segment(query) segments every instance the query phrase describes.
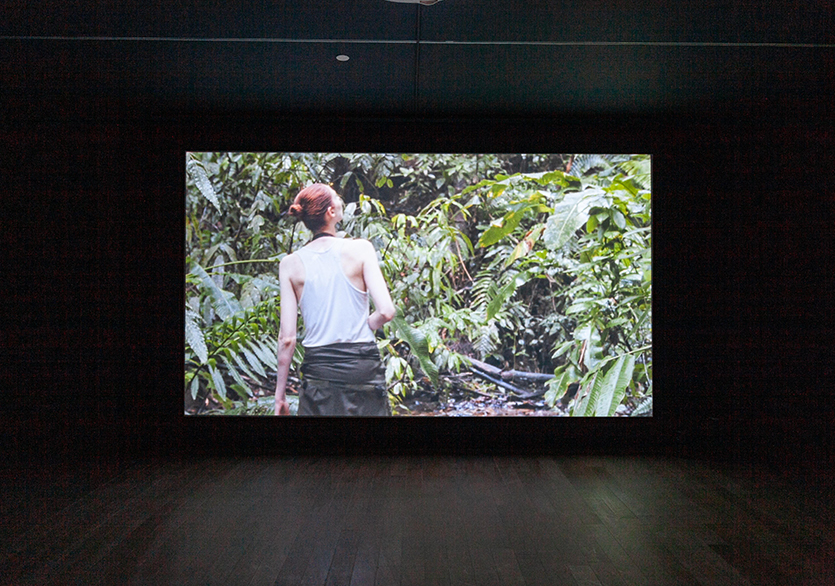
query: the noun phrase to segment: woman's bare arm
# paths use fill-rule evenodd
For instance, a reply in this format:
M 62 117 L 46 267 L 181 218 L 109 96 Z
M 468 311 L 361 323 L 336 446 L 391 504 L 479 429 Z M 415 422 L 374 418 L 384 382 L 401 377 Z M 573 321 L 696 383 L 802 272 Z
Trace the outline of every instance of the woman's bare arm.
M 289 405 L 286 399 L 286 384 L 292 359 L 296 344 L 298 309 L 298 301 L 291 280 L 298 268 L 297 259 L 289 257 L 283 258 L 279 266 L 279 275 L 281 299 L 280 310 L 280 322 L 277 355 L 277 379 L 275 399 L 275 415 L 289 415 Z
M 395 308 L 387 285 L 380 269 L 375 249 L 370 242 L 362 241 L 363 276 L 367 290 L 374 303 L 375 311 L 368 317 L 368 324 L 372 330 L 377 330 L 394 317 L 395 313 Z

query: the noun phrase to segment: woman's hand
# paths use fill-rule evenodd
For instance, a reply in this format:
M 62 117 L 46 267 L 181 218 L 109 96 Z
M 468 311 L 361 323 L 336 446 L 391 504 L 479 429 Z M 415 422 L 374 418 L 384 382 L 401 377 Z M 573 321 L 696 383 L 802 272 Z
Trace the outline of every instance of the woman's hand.
M 289 403 L 287 401 L 285 396 L 280 398 L 277 393 L 275 404 L 275 416 L 290 415 Z

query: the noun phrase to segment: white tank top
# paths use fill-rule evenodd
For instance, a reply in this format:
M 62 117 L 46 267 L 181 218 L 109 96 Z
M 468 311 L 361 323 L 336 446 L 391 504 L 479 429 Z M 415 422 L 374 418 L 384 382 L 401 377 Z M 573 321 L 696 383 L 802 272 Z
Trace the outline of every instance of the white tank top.
M 336 238 L 328 238 L 334 243 L 324 251 L 316 251 L 304 246 L 296 252 L 305 267 L 304 287 L 299 303 L 304 323 L 305 334 L 302 343 L 304 347 L 314 347 L 337 343 L 352 342 L 373 342 L 376 338 L 367 323 L 369 315 L 368 294 L 357 289 L 342 271 L 341 262 L 341 252 L 344 241 Z

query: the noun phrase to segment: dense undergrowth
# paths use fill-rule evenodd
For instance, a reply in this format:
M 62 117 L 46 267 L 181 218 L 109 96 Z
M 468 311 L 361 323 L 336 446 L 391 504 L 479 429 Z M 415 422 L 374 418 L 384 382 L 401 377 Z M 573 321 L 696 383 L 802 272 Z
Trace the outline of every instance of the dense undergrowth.
M 529 391 L 541 397 L 538 410 L 571 415 L 650 415 L 652 411 L 651 266 L 651 177 L 649 155 L 525 155 L 188 153 L 186 191 L 185 400 L 187 413 L 261 414 L 271 412 L 269 400 L 274 391 L 279 307 L 278 261 L 307 242 L 311 234 L 286 213 L 294 195 L 310 182 L 330 182 L 347 202 L 341 228 L 348 237 L 367 238 L 374 244 L 399 314 L 379 342 L 395 412 L 407 414 L 416 396 L 432 395 L 449 409 L 468 394 L 512 397 L 514 391 L 467 376 L 470 357 L 507 370 L 554 374 L 551 380 Z M 303 349 L 298 345 L 293 364 L 301 363 Z

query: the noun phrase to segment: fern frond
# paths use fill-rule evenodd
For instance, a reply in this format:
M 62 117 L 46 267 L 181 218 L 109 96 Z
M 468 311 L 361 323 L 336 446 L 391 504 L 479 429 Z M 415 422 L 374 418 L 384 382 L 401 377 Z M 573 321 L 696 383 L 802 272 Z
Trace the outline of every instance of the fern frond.
M 488 270 L 483 270 L 477 274 L 472 289 L 472 305 L 475 309 L 484 313 L 491 299 L 493 299 L 498 292 L 498 287 L 495 280 L 493 272 Z
M 471 305 L 473 309 L 485 316 L 487 311 L 487 307 L 491 302 L 498 295 L 501 288 L 506 285 L 509 280 L 510 273 L 506 272 L 502 272 L 503 258 L 497 255 L 486 266 L 482 267 L 476 275 L 472 288 L 472 300 Z
M 646 416 L 651 415 L 653 403 L 652 396 L 650 396 L 643 399 L 639 405 L 633 410 L 631 416 Z
M 240 374 L 237 370 L 229 361 L 226 357 L 222 357 L 222 362 L 227 367 L 227 371 L 237 384 L 242 387 L 249 396 L 253 396 L 253 393 L 249 386 L 243 379 Z
M 200 264 L 194 263 L 192 267 L 191 274 L 198 277 L 200 284 L 204 290 L 208 292 L 217 315 L 224 321 L 230 317 L 242 311 L 242 307 L 233 294 L 220 288 Z
M 632 176 L 634 182 L 642 189 L 651 189 L 651 158 L 648 156 L 630 158 L 630 159 L 619 164 L 619 167 L 625 171 L 628 175 Z
M 260 377 L 254 373 L 252 371 L 247 364 L 247 362 L 241 356 L 242 352 L 232 352 L 232 359 L 234 362 L 236 367 L 245 374 L 252 379 L 258 380 L 262 378 L 266 378 L 266 372 Z
M 571 169 L 571 174 L 576 177 L 581 177 L 593 170 L 603 170 L 611 167 L 610 163 L 603 155 L 589 154 L 580 154 L 575 157 Z
M 212 203 L 218 212 L 222 212 L 220 206 L 217 196 L 213 187 L 204 168 L 198 163 L 194 159 L 190 159 L 187 164 L 187 171 L 194 181 L 198 189 L 203 196 Z
M 187 343 L 192 349 L 200 360 L 201 364 L 205 364 L 208 359 L 208 350 L 205 341 L 204 335 L 198 324 L 199 316 L 196 312 L 187 309 L 185 319 L 185 338 Z
M 256 347 L 260 348 L 260 353 L 256 352 L 261 359 L 264 365 L 273 370 L 277 370 L 277 356 L 276 351 L 277 345 L 277 341 L 266 337 L 265 338 L 255 340 L 251 346 L 254 350 Z
M 498 329 L 495 323 L 491 320 L 490 322 L 482 326 L 478 330 L 478 334 L 474 342 L 474 347 L 479 353 L 482 360 L 488 355 L 493 353 L 497 347 L 499 335 Z
M 252 350 L 244 346 L 240 349 L 249 364 L 257 373 L 265 378 L 267 377 L 266 372 L 263 367 L 261 361 Z
M 211 378 L 217 392 L 221 399 L 226 399 L 226 389 L 225 384 L 223 378 L 221 374 L 215 367 L 209 366 L 209 370 Z

